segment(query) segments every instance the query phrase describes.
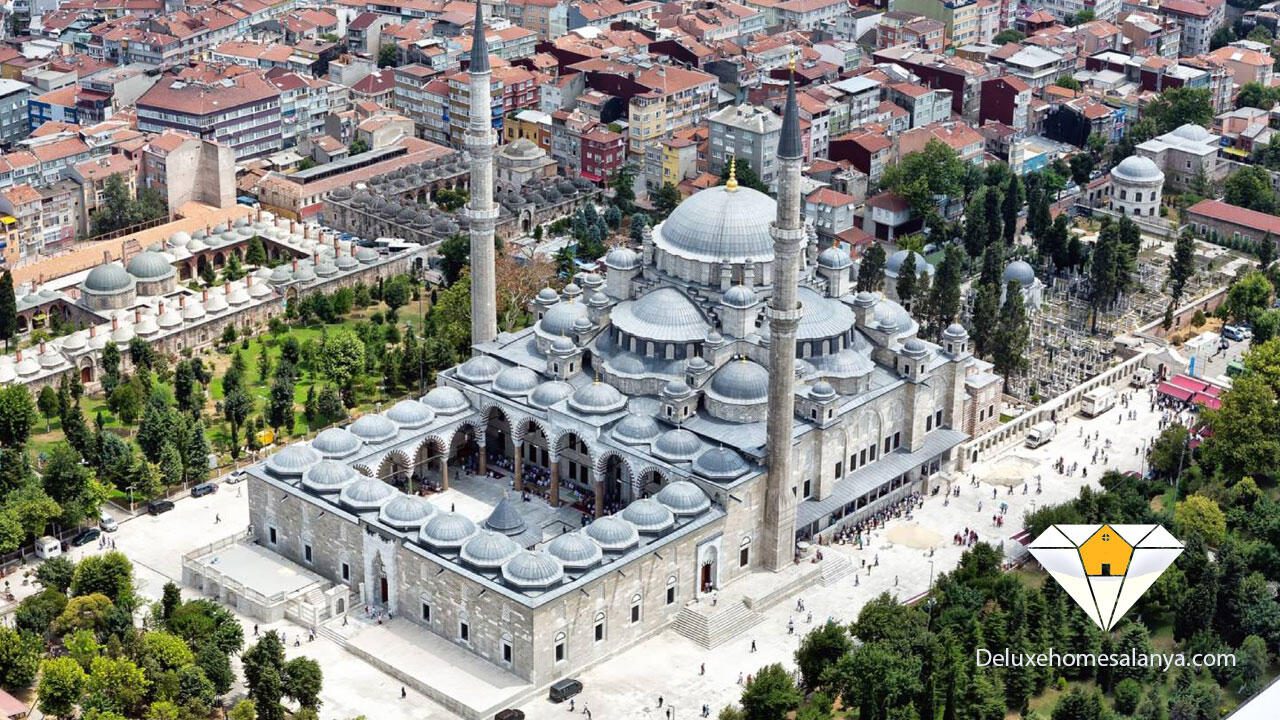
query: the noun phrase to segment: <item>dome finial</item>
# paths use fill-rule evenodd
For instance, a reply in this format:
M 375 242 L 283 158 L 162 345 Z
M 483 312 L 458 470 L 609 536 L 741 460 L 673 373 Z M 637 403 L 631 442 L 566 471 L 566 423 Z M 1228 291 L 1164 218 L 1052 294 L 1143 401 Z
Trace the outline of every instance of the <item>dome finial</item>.
M 736 191 L 739 185 L 736 176 L 736 157 L 730 154 L 729 161 L 729 175 L 725 185 L 726 191 L 731 192 Z

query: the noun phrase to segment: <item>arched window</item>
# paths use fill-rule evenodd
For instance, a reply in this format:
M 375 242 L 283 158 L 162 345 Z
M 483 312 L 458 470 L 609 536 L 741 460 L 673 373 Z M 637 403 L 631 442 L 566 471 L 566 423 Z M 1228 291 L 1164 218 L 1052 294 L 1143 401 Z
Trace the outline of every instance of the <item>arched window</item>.
M 605 613 L 602 611 L 596 614 L 593 625 L 593 638 L 594 642 L 602 642 L 605 638 L 605 621 L 606 617 Z
M 565 661 L 567 657 L 566 633 L 560 632 L 554 637 L 554 662 L 559 663 Z

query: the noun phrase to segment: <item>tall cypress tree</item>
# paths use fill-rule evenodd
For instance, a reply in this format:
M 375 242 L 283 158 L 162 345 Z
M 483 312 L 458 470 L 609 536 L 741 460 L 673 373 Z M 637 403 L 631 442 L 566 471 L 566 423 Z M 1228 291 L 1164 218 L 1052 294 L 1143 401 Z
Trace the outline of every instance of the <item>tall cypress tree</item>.
M 987 227 L 987 245 L 993 245 L 1001 242 L 1003 229 L 1002 210 L 1002 199 L 1000 190 L 996 187 L 987 187 L 985 198 L 985 212 Z
M 860 292 L 864 291 L 873 292 L 883 288 L 884 270 L 886 259 L 884 248 L 877 242 L 873 242 L 862 257 L 859 267 L 856 289 Z
M 0 277 L 0 336 L 5 342 L 7 352 L 12 339 L 15 335 L 17 330 L 17 315 L 16 300 L 11 273 L 6 270 Z
M 1002 375 L 1007 380 L 1022 373 L 1027 364 L 1025 353 L 1029 338 L 1029 325 L 1020 286 L 1016 281 L 1011 281 L 1006 285 L 1004 302 L 1000 311 L 994 340 L 993 361 L 996 372 Z
M 918 270 L 914 252 L 908 251 L 905 259 L 899 268 L 897 280 L 895 288 L 899 303 L 906 307 L 910 306 L 915 297 L 918 283 Z
M 1003 237 L 1005 244 L 1012 245 L 1015 239 L 1018 215 L 1023 205 L 1023 197 L 1022 186 L 1018 176 L 1010 173 L 1005 189 L 1002 203 Z

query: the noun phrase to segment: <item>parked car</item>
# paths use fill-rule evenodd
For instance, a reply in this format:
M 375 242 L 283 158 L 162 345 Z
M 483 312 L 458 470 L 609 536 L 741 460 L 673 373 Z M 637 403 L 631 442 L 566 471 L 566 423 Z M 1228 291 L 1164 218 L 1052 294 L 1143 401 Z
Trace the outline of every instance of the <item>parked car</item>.
M 495 716 L 493 720 L 525 720 L 525 714 L 519 709 L 508 708 L 498 712 Z
M 1230 340 L 1237 341 L 1242 341 L 1246 339 L 1246 330 L 1240 327 L 1231 325 L 1227 325 L 1222 328 L 1222 336 Z
M 191 495 L 193 497 L 200 497 L 216 493 L 217 489 L 216 484 L 207 482 L 196 485 L 192 488 Z
M 583 687 L 581 682 L 575 679 L 567 678 L 556 682 L 549 687 L 549 700 L 554 703 L 559 703 L 577 695 L 582 691 Z
M 174 502 L 167 500 L 154 500 L 147 503 L 147 512 L 152 515 L 158 515 L 174 509 Z
M 243 481 L 246 476 L 246 472 L 241 469 L 234 470 L 227 475 L 225 482 L 229 484 L 236 484 Z
M 104 510 L 100 512 L 99 527 L 101 530 L 108 533 L 117 531 L 119 527 L 117 521 L 109 514 Z
M 79 547 L 99 539 L 101 535 L 101 530 L 94 528 L 87 528 L 74 536 L 70 541 L 70 545 L 74 547 Z

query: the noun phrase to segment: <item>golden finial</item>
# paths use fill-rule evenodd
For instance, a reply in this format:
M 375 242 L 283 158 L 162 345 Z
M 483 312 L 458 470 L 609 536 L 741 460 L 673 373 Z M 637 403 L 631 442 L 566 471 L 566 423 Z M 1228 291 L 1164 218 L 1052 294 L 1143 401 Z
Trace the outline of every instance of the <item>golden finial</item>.
M 729 156 L 729 175 L 725 185 L 726 191 L 731 192 L 737 191 L 738 183 L 736 179 L 736 158 L 732 155 Z
M 796 67 L 797 57 L 797 53 L 793 52 L 789 58 L 789 71 L 794 74 Z

